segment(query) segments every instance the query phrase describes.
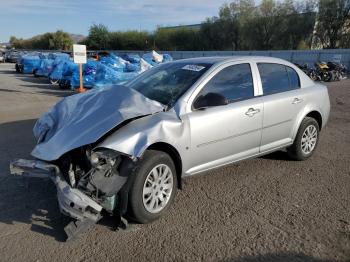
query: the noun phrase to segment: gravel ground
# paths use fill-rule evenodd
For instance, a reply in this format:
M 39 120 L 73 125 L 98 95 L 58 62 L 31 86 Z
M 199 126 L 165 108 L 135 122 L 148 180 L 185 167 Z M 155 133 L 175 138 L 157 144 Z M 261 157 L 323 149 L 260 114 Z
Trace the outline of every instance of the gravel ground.
M 253 261 L 350 261 L 350 101 L 350 80 L 328 84 L 332 107 L 329 124 L 321 133 L 319 147 L 311 159 L 303 162 L 290 161 L 282 152 L 228 166 L 184 181 L 184 189 L 178 193 L 174 205 L 165 217 L 149 225 L 133 225 L 126 231 L 113 231 L 113 219 L 107 218 L 73 242 L 65 242 L 63 228 L 68 220 L 61 216 L 55 198 L 55 188 L 51 183 L 36 179 L 25 179 L 10 176 L 8 168 L 10 160 L 21 157 L 27 158 L 35 143 L 31 130 L 36 119 L 60 98 L 70 93 L 51 86 L 46 79 L 37 79 L 31 76 L 17 75 L 11 64 L 1 64 L 0 69 L 0 253 L 0 261 Z

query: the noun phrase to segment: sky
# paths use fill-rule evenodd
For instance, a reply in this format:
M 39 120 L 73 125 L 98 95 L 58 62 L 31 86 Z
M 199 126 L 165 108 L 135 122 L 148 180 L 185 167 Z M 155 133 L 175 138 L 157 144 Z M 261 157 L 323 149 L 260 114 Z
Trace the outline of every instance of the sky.
M 17 37 L 27 38 L 39 34 L 47 32 L 52 32 L 61 29 L 70 33 L 87 35 L 89 27 L 93 24 L 103 24 L 107 26 L 109 30 L 113 31 L 134 29 L 135 30 L 144 30 L 153 31 L 158 25 L 165 26 L 169 26 L 200 23 L 207 17 L 218 15 L 219 7 L 223 5 L 228 0 L 146 0 L 142 1 L 134 0 L 38 0 L 0 0 L 0 42 L 8 42 L 9 38 L 13 35 Z

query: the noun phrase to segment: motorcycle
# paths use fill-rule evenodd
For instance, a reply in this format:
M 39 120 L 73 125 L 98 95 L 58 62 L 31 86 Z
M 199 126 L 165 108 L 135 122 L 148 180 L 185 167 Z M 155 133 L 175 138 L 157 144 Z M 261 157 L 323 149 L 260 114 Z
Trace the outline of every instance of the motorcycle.
M 346 79 L 347 77 L 347 71 L 346 66 L 340 63 L 334 62 L 328 62 L 327 65 L 334 73 L 335 77 L 335 81 L 340 81 L 338 80 Z
M 307 75 L 314 81 L 318 81 L 320 80 L 318 74 L 314 68 L 309 67 L 309 65 L 307 64 L 302 65 L 297 63 L 294 64 L 297 66 Z
M 313 65 L 315 65 L 316 73 L 317 73 L 317 77 L 319 81 L 329 82 L 335 79 L 334 73 L 329 67 L 326 62 L 317 62 Z

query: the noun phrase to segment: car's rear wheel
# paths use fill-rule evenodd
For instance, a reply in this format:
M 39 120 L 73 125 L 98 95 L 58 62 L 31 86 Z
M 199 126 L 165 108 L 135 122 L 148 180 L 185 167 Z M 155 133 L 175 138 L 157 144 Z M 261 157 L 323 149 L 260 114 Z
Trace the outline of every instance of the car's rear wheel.
M 315 119 L 310 117 L 305 117 L 300 126 L 293 145 L 288 148 L 287 151 L 290 157 L 296 160 L 305 160 L 309 158 L 314 152 L 317 146 L 319 138 L 319 127 L 318 123 Z
M 149 223 L 157 219 L 167 212 L 173 201 L 176 194 L 177 186 L 177 178 L 174 164 L 170 156 L 164 152 L 152 150 L 148 150 L 144 154 L 134 172 L 134 180 L 129 195 L 129 205 L 128 207 L 131 218 L 137 222 L 142 223 Z

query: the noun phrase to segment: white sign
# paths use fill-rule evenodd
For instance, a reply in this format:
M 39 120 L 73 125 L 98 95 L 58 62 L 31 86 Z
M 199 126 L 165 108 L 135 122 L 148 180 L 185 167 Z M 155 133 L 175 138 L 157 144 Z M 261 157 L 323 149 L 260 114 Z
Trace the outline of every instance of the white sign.
M 74 44 L 73 47 L 73 51 L 74 63 L 81 64 L 85 64 L 87 61 L 86 49 L 86 45 L 80 45 Z

